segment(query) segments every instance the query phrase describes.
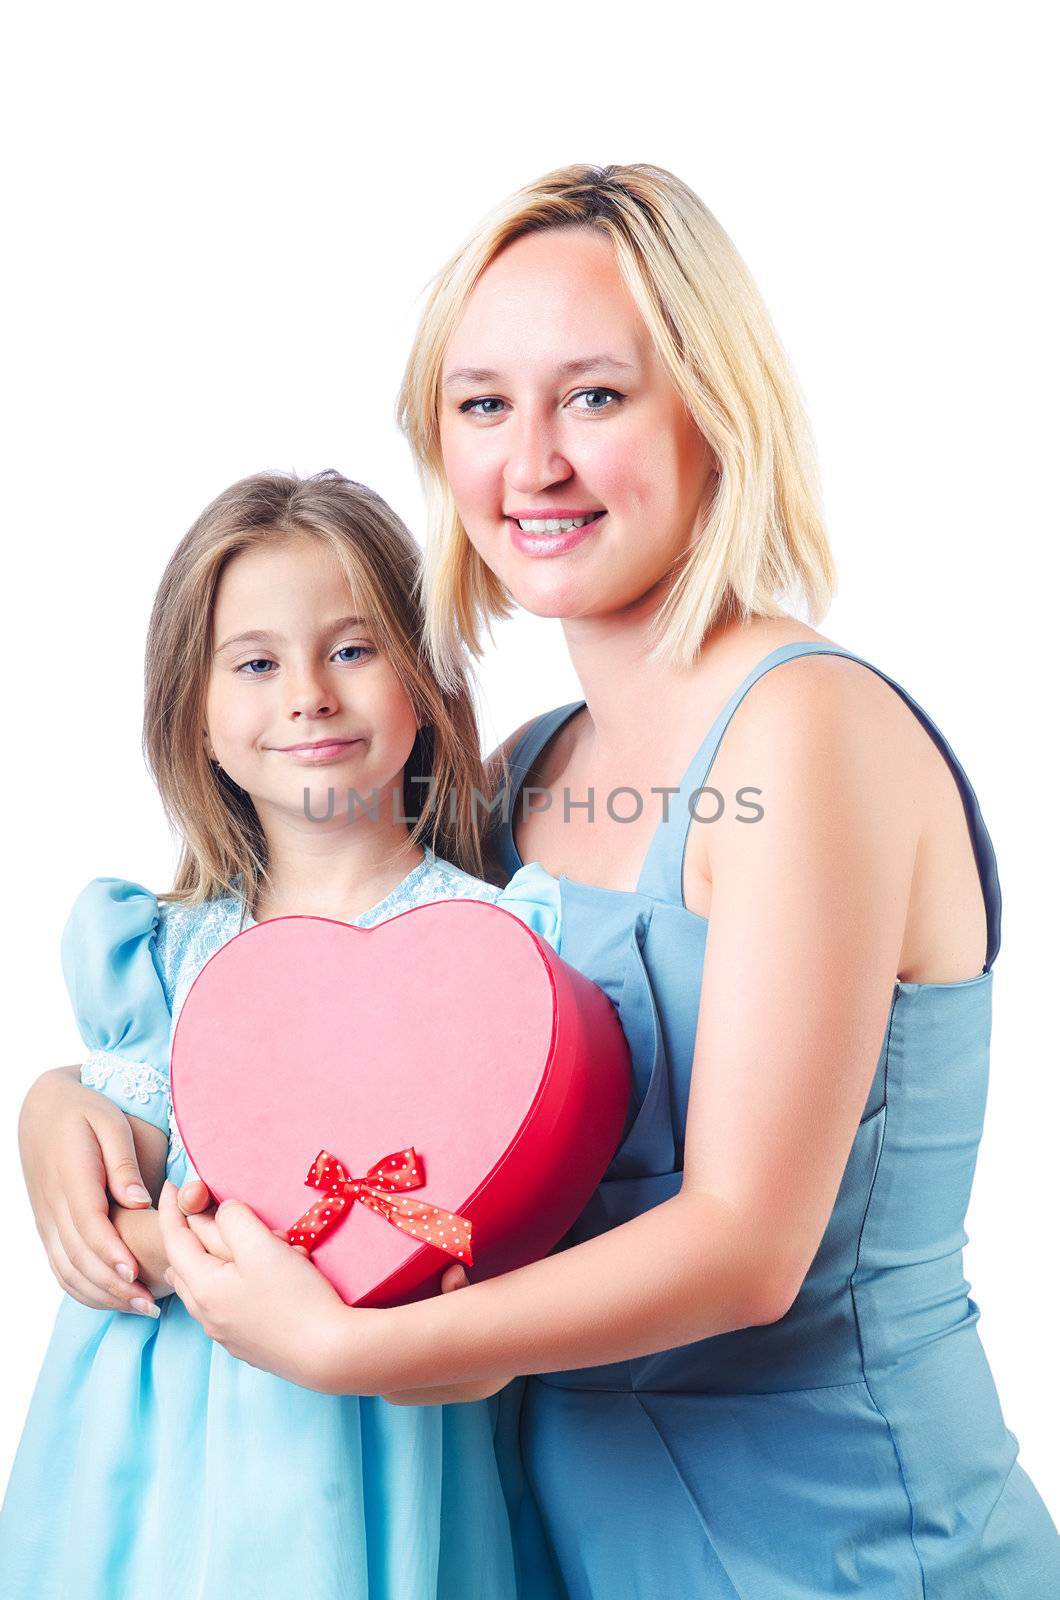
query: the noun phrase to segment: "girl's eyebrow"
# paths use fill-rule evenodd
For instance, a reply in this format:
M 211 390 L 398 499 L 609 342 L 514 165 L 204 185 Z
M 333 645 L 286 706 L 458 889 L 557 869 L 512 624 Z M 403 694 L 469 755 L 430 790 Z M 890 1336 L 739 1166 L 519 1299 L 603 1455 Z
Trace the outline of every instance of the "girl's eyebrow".
M 600 354 L 592 356 L 574 359 L 560 364 L 555 370 L 558 377 L 575 377 L 599 371 L 603 367 L 633 371 L 633 364 L 608 354 Z M 502 375 L 493 369 L 479 368 L 460 368 L 453 371 L 443 380 L 443 388 L 461 381 L 476 383 L 498 381 Z
M 216 648 L 214 655 L 220 654 L 237 644 L 252 643 L 265 644 L 275 642 L 283 644 L 287 642 L 283 634 L 275 634 L 267 630 L 249 630 L 232 636 Z M 327 635 L 352 627 L 367 627 L 368 623 L 363 617 L 347 616 L 338 619 L 324 626 L 320 633 Z

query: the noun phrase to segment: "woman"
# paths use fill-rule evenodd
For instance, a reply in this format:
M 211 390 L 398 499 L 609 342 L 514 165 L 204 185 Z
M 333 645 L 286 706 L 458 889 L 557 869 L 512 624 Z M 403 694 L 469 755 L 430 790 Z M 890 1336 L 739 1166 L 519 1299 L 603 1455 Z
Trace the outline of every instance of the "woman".
M 732 244 L 698 199 L 668 172 L 637 167 L 563 169 L 509 199 L 443 270 L 424 314 L 403 384 L 401 414 L 432 494 L 427 599 L 439 672 L 512 602 L 561 620 L 585 699 L 529 723 L 504 748 L 509 780 L 496 843 L 503 870 L 534 861 L 561 933 L 561 951 L 612 995 L 632 1046 L 637 1092 L 624 1142 L 564 1250 L 528 1268 L 395 1313 L 337 1310 L 318 1347 L 319 1386 L 445 1399 L 527 1372 L 522 1454 L 553 1557 L 573 1600 L 679 1593 L 708 1597 L 1045 1595 L 1060 1586 L 1060 1541 L 1004 1427 L 961 1270 L 962 1225 L 981 1127 L 1000 901 L 992 848 L 970 784 L 942 736 L 899 686 L 788 613 L 800 597 L 817 621 L 834 588 L 801 400 L 760 298 Z M 260 1313 L 283 1246 L 239 1203 L 190 1228 L 167 1188 L 161 1205 L 177 1294 L 231 1352 L 281 1373 L 292 1354 Z M 66 1286 L 123 1296 L 123 1285 L 97 1263 L 107 1235 L 93 1128 L 105 1150 L 119 1145 L 102 1111 L 59 1074 L 26 1100 L 25 1139 L 60 1117 L 62 1152 L 84 1152 L 31 1197 Z

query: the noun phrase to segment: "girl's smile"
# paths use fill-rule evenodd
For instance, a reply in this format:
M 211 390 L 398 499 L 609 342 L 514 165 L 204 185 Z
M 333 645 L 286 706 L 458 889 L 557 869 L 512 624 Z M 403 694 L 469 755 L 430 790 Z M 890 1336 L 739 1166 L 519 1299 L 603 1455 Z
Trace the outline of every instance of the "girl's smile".
M 328 811 L 328 783 L 334 784 L 333 768 L 349 768 L 349 784 L 363 794 L 379 793 L 389 813 L 389 794 L 402 791 L 405 767 L 416 739 L 417 717 L 403 683 L 378 642 L 362 605 L 352 604 L 349 579 L 321 541 L 304 534 L 240 552 L 228 562 L 219 581 L 214 610 L 214 652 L 206 703 L 208 750 L 226 774 L 250 796 L 268 837 L 276 821 L 304 829 L 311 814 L 313 829 L 346 826 L 343 809 Z
M 331 764 L 348 759 L 355 747 L 363 744 L 364 740 L 327 739 L 309 743 L 278 748 L 277 753 L 289 755 L 292 759 L 311 765 Z

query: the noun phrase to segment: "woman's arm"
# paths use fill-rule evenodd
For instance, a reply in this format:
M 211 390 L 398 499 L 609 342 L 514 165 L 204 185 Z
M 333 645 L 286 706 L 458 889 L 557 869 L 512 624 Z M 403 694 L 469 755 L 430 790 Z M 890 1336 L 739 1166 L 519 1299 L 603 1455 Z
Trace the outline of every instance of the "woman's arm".
M 337 1393 L 385 1393 L 602 1364 L 640 1356 L 783 1316 L 797 1294 L 822 1238 L 866 1102 L 894 992 L 919 833 L 918 777 L 899 700 L 875 695 L 866 670 L 844 660 L 806 658 L 764 678 L 733 719 L 711 780 L 727 793 L 751 781 L 762 789 L 763 819 L 752 825 L 725 818 L 710 833 L 711 918 L 696 1039 L 682 1190 L 670 1200 L 590 1241 L 464 1291 L 388 1311 L 360 1311 L 322 1297 L 309 1357 L 301 1328 L 281 1312 L 287 1294 L 268 1293 L 282 1258 L 261 1241 L 263 1225 L 238 1201 L 218 1214 L 235 1261 L 223 1269 L 200 1249 L 164 1195 L 160 1205 L 177 1291 L 211 1334 L 237 1355 L 285 1376 L 292 1365 L 312 1372 L 311 1386 Z M 306 1263 L 289 1268 L 289 1285 L 311 1287 Z
M 491 1397 L 515 1378 L 512 1374 L 506 1379 L 493 1379 L 461 1385 L 435 1385 L 425 1388 L 400 1391 L 385 1394 L 381 1397 L 393 1405 L 418 1406 L 474 1402 Z M 442 1273 L 441 1292 L 446 1293 L 468 1286 L 469 1280 L 463 1265 L 455 1264 Z
M 56 1278 L 67 1293 L 91 1308 L 131 1310 L 133 1298 L 149 1298 L 148 1286 L 138 1278 L 140 1262 L 111 1221 L 108 1192 L 130 1209 L 149 1206 L 160 1190 L 165 1171 L 165 1139 L 157 1129 L 137 1118 L 129 1118 L 103 1094 L 81 1084 L 79 1065 L 48 1070 L 33 1083 L 22 1105 L 18 1128 L 19 1147 L 25 1181 L 36 1224 Z
M 798 1292 L 827 1225 L 872 1080 L 894 991 L 919 835 L 918 774 L 901 702 L 855 663 L 809 658 L 766 676 L 733 720 L 711 779 L 726 794 L 751 780 L 762 789 L 763 820 L 712 829 L 710 840 L 711 919 L 701 992 L 681 1191 L 673 1199 L 599 1237 L 463 1293 L 383 1313 L 379 1327 L 347 1310 L 346 1354 L 340 1327 L 332 1379 L 338 1393 L 378 1379 L 388 1387 L 484 1379 L 509 1373 L 559 1370 L 629 1359 L 784 1315 Z
M 471 1403 L 492 1397 L 514 1379 L 485 1379 L 477 1383 L 433 1386 L 384 1394 L 380 1397 L 394 1405 L 419 1407 L 435 1405 Z

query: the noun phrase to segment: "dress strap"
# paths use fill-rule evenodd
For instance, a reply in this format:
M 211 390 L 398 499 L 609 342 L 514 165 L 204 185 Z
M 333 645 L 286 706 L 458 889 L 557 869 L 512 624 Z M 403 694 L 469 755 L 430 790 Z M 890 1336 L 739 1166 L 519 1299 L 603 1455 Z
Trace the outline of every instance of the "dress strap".
M 638 883 L 638 891 L 655 899 L 683 905 L 683 867 L 692 814 L 710 814 L 714 808 L 713 796 L 701 801 L 697 792 L 708 784 L 710 770 L 728 723 L 749 690 L 765 673 L 787 661 L 809 653 L 841 655 L 868 668 L 893 687 L 922 723 L 948 762 L 960 792 L 971 835 L 985 904 L 988 936 L 985 972 L 991 969 L 1000 945 L 1001 896 L 995 853 L 973 787 L 947 740 L 926 712 L 912 698 L 903 687 L 878 668 L 838 645 L 816 641 L 800 641 L 779 647 L 763 658 L 733 693 L 713 723 L 682 780 L 679 796 L 673 798 L 666 818 L 653 837 Z
M 582 699 L 554 709 L 535 719 L 522 735 L 508 755 L 507 772 L 502 781 L 501 799 L 494 838 L 494 848 L 501 866 L 510 878 L 523 864 L 516 849 L 513 833 L 513 820 L 516 804 L 530 771 L 547 743 L 574 714 L 586 705 Z

